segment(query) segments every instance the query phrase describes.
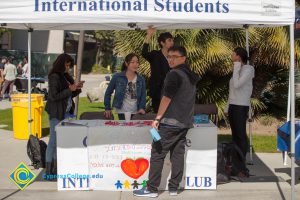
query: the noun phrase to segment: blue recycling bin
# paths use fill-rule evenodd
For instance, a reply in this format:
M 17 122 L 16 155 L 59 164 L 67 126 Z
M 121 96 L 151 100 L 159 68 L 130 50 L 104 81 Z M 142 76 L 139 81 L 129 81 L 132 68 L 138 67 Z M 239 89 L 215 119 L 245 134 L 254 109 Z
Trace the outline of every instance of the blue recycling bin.
M 287 122 L 282 125 L 282 126 L 277 129 L 277 149 L 281 151 L 285 151 L 290 152 L 290 121 Z M 296 160 L 300 160 L 300 121 L 296 121 L 295 124 L 295 158 Z

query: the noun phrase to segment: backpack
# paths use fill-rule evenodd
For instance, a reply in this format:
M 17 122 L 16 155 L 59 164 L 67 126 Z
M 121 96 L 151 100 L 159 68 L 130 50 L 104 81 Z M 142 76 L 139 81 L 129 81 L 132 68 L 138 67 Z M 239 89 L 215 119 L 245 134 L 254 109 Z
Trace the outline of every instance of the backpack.
M 227 182 L 232 178 L 236 179 L 242 182 L 244 178 L 248 178 L 249 176 L 249 171 L 246 166 L 246 160 L 242 152 L 238 146 L 236 144 L 223 142 L 218 144 L 217 157 L 217 177 L 219 182 Z
M 27 145 L 27 154 L 30 159 L 32 163 L 31 164 L 35 169 L 44 168 L 45 168 L 45 161 L 47 145 L 43 140 L 39 140 L 36 136 L 30 135 Z

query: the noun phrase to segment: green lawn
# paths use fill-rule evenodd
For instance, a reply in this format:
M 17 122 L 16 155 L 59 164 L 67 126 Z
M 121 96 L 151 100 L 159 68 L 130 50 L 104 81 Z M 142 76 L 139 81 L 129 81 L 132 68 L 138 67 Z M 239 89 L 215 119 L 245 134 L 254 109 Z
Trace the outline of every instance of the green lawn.
M 277 145 L 276 136 L 256 135 L 254 133 L 253 138 L 254 151 L 259 152 L 277 152 L 276 147 Z M 93 111 L 103 111 L 104 107 L 103 103 L 91 103 L 86 99 L 88 98 L 80 98 L 79 103 L 79 117 L 82 112 Z M 9 130 L 13 130 L 12 121 L 12 109 L 6 109 L 0 111 L 0 124 L 4 124 L 8 126 L 3 129 Z M 42 118 L 42 132 L 43 136 L 45 136 L 49 134 L 49 125 L 47 112 L 43 111 Z M 230 141 L 231 139 L 231 135 L 222 134 L 218 134 L 218 141 Z M 27 116 L 25 116 L 26 118 L 27 120 Z
M 89 111 L 103 111 L 104 109 L 104 105 L 101 101 L 101 103 L 90 103 L 87 98 L 80 98 L 79 102 L 79 106 L 78 110 L 79 114 L 78 116 L 80 116 L 81 113 Z M 0 124 L 3 125 L 3 124 L 8 126 L 2 129 L 10 130 L 13 130 L 12 109 L 6 109 L 0 111 Z M 45 112 L 47 111 L 43 111 L 42 116 L 42 135 L 45 136 L 49 134 L 49 125 L 48 114 Z M 23 116 L 26 118 L 27 120 L 27 116 Z
M 277 140 L 276 136 L 264 135 L 258 135 L 254 133 L 252 137 L 253 148 L 255 152 L 259 152 L 272 153 L 278 152 L 277 149 Z M 229 134 L 219 134 L 218 137 L 218 142 L 223 141 L 230 141 L 231 139 L 231 135 Z

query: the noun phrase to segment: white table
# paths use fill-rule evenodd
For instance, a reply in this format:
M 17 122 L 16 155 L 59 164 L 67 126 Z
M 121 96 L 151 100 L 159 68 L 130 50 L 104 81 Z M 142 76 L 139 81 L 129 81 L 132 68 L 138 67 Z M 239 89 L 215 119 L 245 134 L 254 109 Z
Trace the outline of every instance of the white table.
M 149 132 L 150 127 L 138 121 L 131 121 L 134 123 L 141 123 L 137 126 L 124 126 L 108 123 L 108 121 L 94 120 L 77 120 L 71 122 L 75 124 L 58 125 L 56 128 L 57 132 L 57 142 L 58 180 L 58 190 L 99 190 L 122 191 L 130 191 L 135 189 L 139 189 L 145 184 L 148 177 L 151 148 L 152 139 Z M 185 171 L 181 186 L 186 189 L 216 189 L 217 138 L 217 127 L 211 123 L 209 124 L 202 124 L 197 127 L 190 129 L 187 135 L 185 162 Z M 166 155 L 160 188 L 162 190 L 167 189 L 168 178 L 170 175 L 170 165 L 169 155 Z

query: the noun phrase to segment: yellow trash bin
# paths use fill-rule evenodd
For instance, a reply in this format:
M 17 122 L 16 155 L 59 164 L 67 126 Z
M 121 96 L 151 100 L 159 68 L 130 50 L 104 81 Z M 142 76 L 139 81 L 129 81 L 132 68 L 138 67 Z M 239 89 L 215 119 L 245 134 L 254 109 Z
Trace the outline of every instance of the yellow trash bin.
M 13 126 L 14 138 L 19 139 L 28 139 L 29 137 L 28 126 L 28 94 L 14 94 L 12 95 L 11 96 L 11 101 L 13 116 Z M 41 94 L 31 94 L 31 117 L 33 121 L 32 120 L 31 127 L 31 133 L 39 138 L 42 136 L 42 122 L 43 100 L 43 95 Z

